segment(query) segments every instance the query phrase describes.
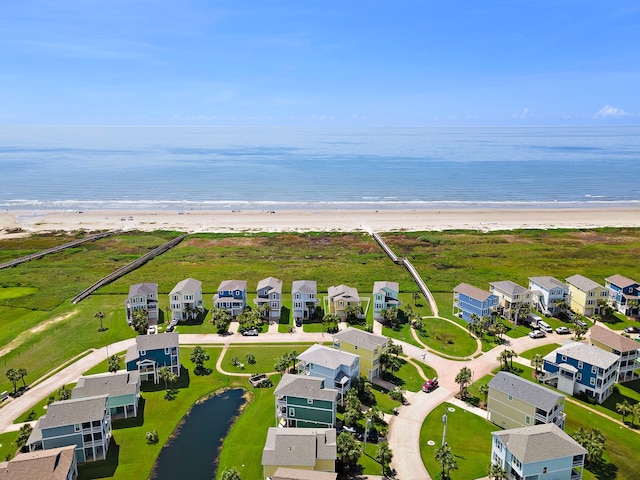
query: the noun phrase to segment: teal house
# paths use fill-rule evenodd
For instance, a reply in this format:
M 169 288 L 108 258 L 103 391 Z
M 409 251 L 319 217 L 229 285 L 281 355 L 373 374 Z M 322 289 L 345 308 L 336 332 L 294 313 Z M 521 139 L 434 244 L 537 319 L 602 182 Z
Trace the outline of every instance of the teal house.
M 173 373 L 180 377 L 181 368 L 179 354 L 179 333 L 168 333 L 145 335 L 139 335 L 136 339 L 136 344 L 128 348 L 125 359 L 126 367 L 127 372 L 138 371 L 141 381 L 152 381 L 157 384 L 159 381 L 158 373 L 159 369 L 165 366 L 170 368 Z
M 140 395 L 140 380 L 138 371 L 121 371 L 114 373 L 105 373 L 80 377 L 71 394 L 72 399 L 79 398 L 83 398 L 100 395 L 108 395 L 107 403 L 112 419 L 133 417 L 137 416 L 138 410 L 138 402 Z
M 276 420 L 278 424 L 287 427 L 316 428 L 334 428 L 336 423 L 336 412 L 339 392 L 334 389 L 324 388 L 325 378 L 304 375 L 284 374 L 274 392 L 276 399 Z

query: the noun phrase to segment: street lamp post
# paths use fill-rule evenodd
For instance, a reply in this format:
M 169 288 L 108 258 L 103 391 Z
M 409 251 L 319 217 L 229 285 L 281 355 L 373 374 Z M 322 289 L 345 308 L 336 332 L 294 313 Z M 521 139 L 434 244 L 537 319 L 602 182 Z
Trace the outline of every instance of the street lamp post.
M 442 417 L 442 421 L 444 425 L 443 430 L 442 446 L 443 448 L 446 443 L 446 439 L 447 423 L 447 413 L 445 412 Z

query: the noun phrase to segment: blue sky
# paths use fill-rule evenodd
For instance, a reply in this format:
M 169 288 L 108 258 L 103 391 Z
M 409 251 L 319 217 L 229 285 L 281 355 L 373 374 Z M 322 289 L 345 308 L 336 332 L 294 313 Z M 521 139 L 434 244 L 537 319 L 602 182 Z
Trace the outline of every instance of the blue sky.
M 0 124 L 290 125 L 303 126 L 574 125 L 640 124 L 640 3 L 636 0 L 511 0 L 455 1 L 431 0 L 361 1 L 261 0 L 219 1 L 211 0 L 0 0 Z

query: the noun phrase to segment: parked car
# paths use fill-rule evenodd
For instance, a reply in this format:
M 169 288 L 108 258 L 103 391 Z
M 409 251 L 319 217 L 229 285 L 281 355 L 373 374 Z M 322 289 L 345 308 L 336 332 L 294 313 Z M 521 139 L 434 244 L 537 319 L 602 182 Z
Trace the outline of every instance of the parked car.
M 301 318 L 297 318 L 296 317 L 295 322 L 296 327 L 301 327 L 302 325 L 302 320 Z
M 169 333 L 174 331 L 176 326 L 174 324 L 170 324 L 166 329 L 165 332 Z
M 626 327 L 624 330 L 625 333 L 640 333 L 640 329 L 638 327 L 632 326 L 628 326 L 630 327 Z
M 436 388 L 438 387 L 438 382 L 437 378 L 432 378 L 434 379 L 428 380 L 424 383 L 422 387 L 422 391 L 427 393 L 432 391 Z
M 242 332 L 243 337 L 244 336 L 258 336 L 259 333 L 257 329 L 249 329 Z
M 533 330 L 527 335 L 532 338 L 542 338 L 546 337 L 546 333 L 540 330 Z
M 157 327 L 155 326 L 149 326 L 147 330 L 147 334 L 149 335 L 158 333 L 157 332 Z
M 575 319 L 574 322 L 575 324 L 583 327 L 584 328 L 588 328 L 588 327 L 587 323 L 579 319 Z
M 564 326 L 559 326 L 561 327 L 557 327 L 555 330 L 557 334 L 567 334 L 571 333 L 570 329 L 568 327 Z
M 346 426 L 346 425 L 342 427 L 342 430 L 351 433 L 355 433 L 356 431 L 355 427 Z

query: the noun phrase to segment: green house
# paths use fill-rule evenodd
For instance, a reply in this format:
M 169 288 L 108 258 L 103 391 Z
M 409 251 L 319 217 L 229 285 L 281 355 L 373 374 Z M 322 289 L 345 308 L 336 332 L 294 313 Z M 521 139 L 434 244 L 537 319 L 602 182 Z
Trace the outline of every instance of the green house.
M 286 427 L 317 428 L 334 428 L 336 423 L 336 413 L 339 394 L 337 390 L 324 388 L 325 378 L 302 375 L 284 374 L 274 392 L 276 399 L 276 422 Z

